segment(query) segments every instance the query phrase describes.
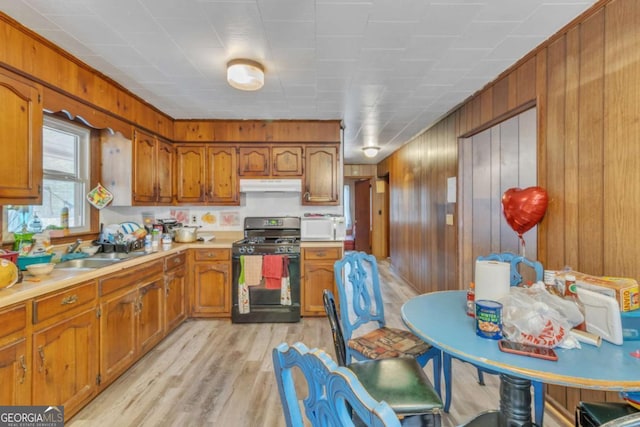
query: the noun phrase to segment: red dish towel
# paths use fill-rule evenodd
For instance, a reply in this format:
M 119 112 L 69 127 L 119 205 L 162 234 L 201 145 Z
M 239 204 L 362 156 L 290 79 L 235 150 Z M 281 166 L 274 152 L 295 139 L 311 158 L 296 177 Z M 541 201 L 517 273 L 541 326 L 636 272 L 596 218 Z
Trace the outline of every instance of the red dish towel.
M 283 274 L 283 257 L 280 255 L 263 255 L 263 275 L 265 282 L 265 288 L 270 289 L 281 289 L 281 281 Z

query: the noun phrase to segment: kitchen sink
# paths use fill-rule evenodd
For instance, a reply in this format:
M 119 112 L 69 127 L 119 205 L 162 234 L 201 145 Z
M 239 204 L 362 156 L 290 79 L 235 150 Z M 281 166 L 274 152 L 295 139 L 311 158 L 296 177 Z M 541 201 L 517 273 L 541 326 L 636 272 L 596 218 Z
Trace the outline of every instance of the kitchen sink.
M 80 258 L 66 261 L 56 264 L 55 269 L 94 269 L 109 266 L 122 260 L 118 259 L 98 259 Z

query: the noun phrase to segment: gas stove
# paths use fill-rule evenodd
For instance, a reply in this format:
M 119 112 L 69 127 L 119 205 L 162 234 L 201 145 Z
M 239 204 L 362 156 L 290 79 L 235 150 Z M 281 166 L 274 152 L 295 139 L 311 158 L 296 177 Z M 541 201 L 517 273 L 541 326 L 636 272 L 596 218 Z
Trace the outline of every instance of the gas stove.
M 243 255 L 284 254 L 296 255 L 300 253 L 300 218 L 296 217 L 247 217 L 244 221 L 244 239 L 234 242 L 232 246 L 232 254 L 236 256 Z

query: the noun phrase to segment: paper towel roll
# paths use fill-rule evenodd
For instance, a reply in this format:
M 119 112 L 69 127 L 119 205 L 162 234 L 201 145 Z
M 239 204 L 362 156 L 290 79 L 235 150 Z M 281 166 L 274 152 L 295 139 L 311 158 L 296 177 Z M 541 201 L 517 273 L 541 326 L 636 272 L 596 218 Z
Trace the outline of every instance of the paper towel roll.
M 491 300 L 496 301 L 509 294 L 510 280 L 510 264 L 505 262 L 477 260 L 475 268 L 475 300 Z

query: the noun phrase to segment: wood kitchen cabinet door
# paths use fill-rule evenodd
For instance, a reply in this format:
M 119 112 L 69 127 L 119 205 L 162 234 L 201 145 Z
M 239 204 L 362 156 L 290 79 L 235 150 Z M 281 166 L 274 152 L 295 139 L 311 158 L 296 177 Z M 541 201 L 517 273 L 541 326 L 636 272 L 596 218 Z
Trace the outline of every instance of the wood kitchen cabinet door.
M 305 163 L 302 205 L 337 205 L 339 201 L 339 175 L 338 170 L 339 162 L 338 145 L 332 145 L 330 146 L 307 146 L 305 150 Z
M 186 268 L 184 264 L 184 254 L 178 254 L 182 259 L 182 263 L 177 267 L 169 269 L 165 272 L 165 329 L 167 333 L 174 329 L 186 319 L 186 287 Z M 169 263 L 171 259 L 175 259 L 177 256 L 171 256 L 166 262 Z
M 136 348 L 137 336 L 136 318 L 138 297 L 138 289 L 133 285 L 123 291 L 110 294 L 101 298 L 100 337 L 100 361 L 101 385 L 103 387 L 109 384 L 128 368 L 136 360 L 137 354 Z
M 208 315 L 214 317 L 226 317 L 230 316 L 230 267 L 229 263 L 197 263 L 194 268 L 195 284 L 194 282 L 195 296 L 194 315 Z
M 301 308 L 301 315 L 306 316 L 325 316 L 323 300 L 323 293 L 324 289 L 330 289 L 334 295 L 337 295 L 334 274 L 334 264 L 342 255 L 342 249 L 333 247 L 329 248 L 302 248 L 302 262 L 301 297 L 302 301 Z
M 30 347 L 27 338 L 27 308 L 24 303 L 16 306 L 0 310 L 0 357 L 0 405 L 29 405 L 31 401 L 31 360 L 29 352 Z
M 206 150 L 204 145 L 186 144 L 178 144 L 176 148 L 176 202 L 184 204 L 203 204 L 206 200 L 205 187 Z
M 269 147 L 240 147 L 239 152 L 239 175 L 247 177 L 268 177 L 270 174 L 270 151 Z
M 26 338 L 21 339 L 1 347 L 0 348 L 0 385 L 0 405 L 29 405 L 31 402 L 30 392 L 31 388 L 31 370 L 27 358 L 27 347 Z
M 297 177 L 302 176 L 303 170 L 303 150 L 302 146 L 274 146 L 271 150 L 272 161 L 273 163 L 272 175 L 274 176 Z
M 34 333 L 33 338 L 33 380 L 32 405 L 63 405 L 65 409 L 65 418 L 69 418 L 97 394 L 98 386 L 98 322 L 95 306 Z
M 207 166 L 206 170 L 207 180 L 207 197 L 206 199 L 209 204 L 222 205 L 239 205 L 239 191 L 237 175 L 237 152 L 235 146 L 214 145 L 207 148 Z
M 192 271 L 193 277 L 192 307 L 191 314 L 196 317 L 230 317 L 231 311 L 231 271 L 230 250 L 226 249 L 202 249 L 193 251 L 194 263 L 194 267 Z
M 138 305 L 138 334 L 139 356 L 144 354 L 162 340 L 164 333 L 164 300 L 165 296 L 164 285 L 164 277 L 158 276 L 139 288 Z
M 174 165 L 175 149 L 170 142 L 158 139 L 157 156 L 157 195 L 156 200 L 157 204 L 167 205 L 172 203 L 173 199 Z
M 42 129 L 43 121 L 42 98 L 42 87 L 36 84 L 4 70 L 0 70 L 0 138 L 0 145 L 3 151 L 0 157 L 0 205 L 14 204 L 25 205 L 42 204 L 42 185 L 43 173 L 42 150 Z
M 133 150 L 133 202 L 136 204 L 155 204 L 157 196 L 157 166 L 158 162 L 157 149 L 157 141 L 154 135 L 136 129 L 134 133 Z

